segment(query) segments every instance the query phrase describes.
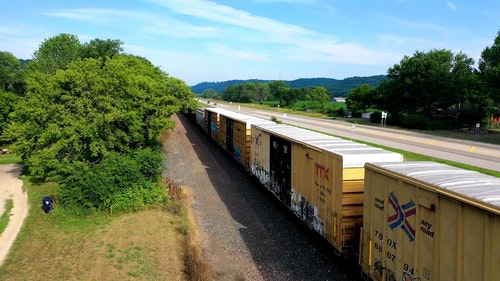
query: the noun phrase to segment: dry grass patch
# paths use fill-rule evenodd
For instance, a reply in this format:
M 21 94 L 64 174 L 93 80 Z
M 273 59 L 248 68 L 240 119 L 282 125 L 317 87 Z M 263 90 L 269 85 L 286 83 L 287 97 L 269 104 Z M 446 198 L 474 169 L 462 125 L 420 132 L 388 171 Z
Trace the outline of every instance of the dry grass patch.
M 200 240 L 194 217 L 192 215 L 190 207 L 191 202 L 187 193 L 187 190 L 181 187 L 178 183 L 173 180 L 165 177 L 163 180 L 164 185 L 169 186 L 169 194 L 171 199 L 178 203 L 173 208 L 177 208 L 173 213 L 181 212 L 186 214 L 182 216 L 186 218 L 185 222 L 181 224 L 181 232 L 186 233 L 185 248 L 186 253 L 185 262 L 186 272 L 189 280 L 194 281 L 200 281 L 209 280 L 210 273 L 208 265 L 204 259 L 203 260 L 200 244 Z

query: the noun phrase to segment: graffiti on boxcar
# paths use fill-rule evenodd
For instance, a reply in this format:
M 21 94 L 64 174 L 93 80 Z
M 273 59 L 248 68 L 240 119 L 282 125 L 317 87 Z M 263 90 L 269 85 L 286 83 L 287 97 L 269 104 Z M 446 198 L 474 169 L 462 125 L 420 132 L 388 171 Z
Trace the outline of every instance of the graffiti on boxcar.
M 261 166 L 255 161 L 254 161 L 251 166 L 251 170 L 252 174 L 256 176 L 263 185 L 269 188 L 270 176 L 268 172 Z
M 386 278 L 385 280 L 388 281 L 396 281 L 396 276 L 394 271 L 387 269 Z
M 294 188 L 292 188 L 291 191 L 290 205 L 290 209 L 303 221 L 310 227 L 323 236 L 324 236 L 324 224 L 323 220 L 319 217 L 318 210 L 317 206 L 310 203 L 303 195 L 297 194 Z
M 236 145 L 233 145 L 233 156 L 236 160 L 237 162 L 241 164 L 243 163 L 242 158 L 242 152 L 240 148 Z
M 388 199 L 390 206 L 394 209 L 394 214 L 388 216 L 388 221 L 389 225 L 392 230 L 399 227 L 404 231 L 410 240 L 410 242 L 415 240 L 415 230 L 408 220 L 409 217 L 416 215 L 416 206 L 414 202 L 410 199 L 410 201 L 404 204 L 400 205 L 396 196 L 391 192 Z
M 212 138 L 215 138 L 217 130 L 217 124 L 214 122 L 210 122 L 210 133 Z
M 208 121 L 207 118 L 203 118 L 202 121 L 202 125 L 201 123 L 202 127 L 202 128 L 207 129 L 208 125 Z
M 385 281 L 396 281 L 396 276 L 395 272 L 383 266 L 382 262 L 379 260 L 375 259 L 373 266 L 373 273 L 372 273 L 375 278 L 375 280 L 381 280 L 384 275 L 384 270 L 385 272 Z M 407 280 L 403 279 L 403 281 Z
M 376 259 L 373 265 L 373 274 L 376 279 L 379 280 L 382 278 L 385 268 L 382 264 L 381 261 Z
M 261 137 L 262 139 L 262 134 L 259 134 L 255 137 L 252 136 L 253 140 L 253 142 L 256 142 L 254 143 L 260 146 L 262 144 Z

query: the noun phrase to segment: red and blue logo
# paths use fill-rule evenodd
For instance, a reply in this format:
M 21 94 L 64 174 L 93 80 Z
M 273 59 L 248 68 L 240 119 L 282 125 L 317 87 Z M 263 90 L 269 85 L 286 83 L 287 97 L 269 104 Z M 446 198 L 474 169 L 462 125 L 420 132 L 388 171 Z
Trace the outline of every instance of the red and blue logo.
M 389 216 L 388 219 L 389 227 L 393 230 L 399 227 L 405 232 L 411 241 L 415 241 L 415 230 L 407 219 L 412 216 L 416 214 L 416 206 L 414 202 L 410 199 L 410 201 L 404 204 L 400 205 L 396 196 L 391 192 L 389 196 L 389 202 L 392 207 L 394 211 L 394 214 Z

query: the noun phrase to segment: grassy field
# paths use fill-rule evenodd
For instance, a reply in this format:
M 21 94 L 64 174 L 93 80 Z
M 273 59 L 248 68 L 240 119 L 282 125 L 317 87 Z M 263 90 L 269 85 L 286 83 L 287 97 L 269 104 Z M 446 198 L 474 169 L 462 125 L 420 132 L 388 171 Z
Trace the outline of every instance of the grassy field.
M 167 206 L 134 213 L 113 216 L 99 215 L 88 217 L 80 217 L 60 212 L 60 208 L 56 208 L 49 214 L 45 214 L 41 207 L 41 197 L 55 193 L 56 186 L 52 184 L 33 185 L 28 178 L 24 178 L 24 186 L 29 192 L 30 210 L 21 231 L 0 271 L 1 281 L 17 280 L 197 280 L 197 275 L 204 273 L 198 269 L 204 267 L 196 239 L 196 231 L 189 214 L 185 195 Z

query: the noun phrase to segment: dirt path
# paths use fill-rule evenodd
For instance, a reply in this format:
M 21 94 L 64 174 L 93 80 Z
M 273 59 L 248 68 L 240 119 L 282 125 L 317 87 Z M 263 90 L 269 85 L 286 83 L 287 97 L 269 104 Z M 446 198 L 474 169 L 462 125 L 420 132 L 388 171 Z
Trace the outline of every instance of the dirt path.
M 4 165 L 0 165 L 0 215 L 3 215 L 5 211 L 5 202 L 11 198 L 13 201 L 13 206 L 7 227 L 0 236 L 0 266 L 7 256 L 11 247 L 14 242 L 28 212 L 28 198 L 27 193 L 22 190 L 23 183 L 20 177 L 22 170 L 22 166 L 15 164 L 6 164 Z

